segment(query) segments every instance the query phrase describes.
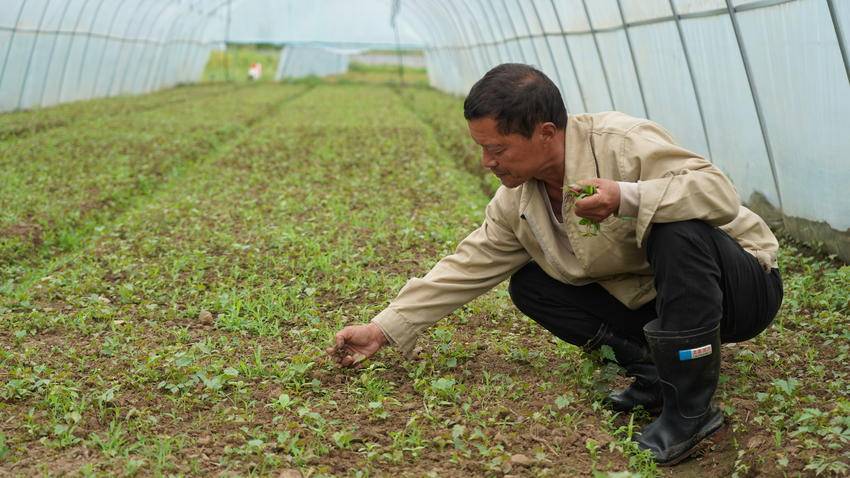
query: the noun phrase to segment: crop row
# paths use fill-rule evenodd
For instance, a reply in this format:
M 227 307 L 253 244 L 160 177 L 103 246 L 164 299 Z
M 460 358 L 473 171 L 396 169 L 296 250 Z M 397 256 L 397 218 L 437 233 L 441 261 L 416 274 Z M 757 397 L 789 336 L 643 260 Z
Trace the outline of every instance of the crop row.
M 44 109 L 27 110 L 0 115 L 0 141 L 36 134 L 52 129 L 95 119 L 101 119 L 132 114 L 163 107 L 172 107 L 177 104 L 213 95 L 225 95 L 236 89 L 233 85 L 220 83 L 211 83 L 187 88 L 177 88 L 169 89 L 147 95 L 122 96 L 105 100 L 71 102 Z
M 124 115 L 88 116 L 73 123 L 36 134 L 0 142 L 0 166 L 4 173 L 0 182 L 0 203 L 4 204 L 0 217 L 0 286 L 20 281 L 35 267 L 66 252 L 77 250 L 93 229 L 126 208 L 138 198 L 149 194 L 193 164 L 218 151 L 291 96 L 302 90 L 303 86 L 283 86 L 272 89 L 242 88 L 213 99 L 205 94 L 158 108 Z M 96 106 L 109 101 L 92 103 Z

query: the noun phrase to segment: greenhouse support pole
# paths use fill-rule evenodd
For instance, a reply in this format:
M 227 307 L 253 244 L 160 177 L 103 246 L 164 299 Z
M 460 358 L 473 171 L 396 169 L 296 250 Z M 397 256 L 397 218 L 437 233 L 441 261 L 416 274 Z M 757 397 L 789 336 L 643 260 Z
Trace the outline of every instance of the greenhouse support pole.
M 709 158 L 710 160 L 712 156 L 711 146 L 707 130 L 707 124 L 705 120 L 704 112 L 695 75 L 693 69 L 689 51 L 684 35 L 680 19 L 673 0 L 668 0 L 674 19 L 688 70 L 694 93 L 706 145 Z
M 485 36 L 479 26 L 475 12 L 469 5 L 466 0 L 461 0 L 461 4 L 463 5 L 471 20 L 471 24 L 475 32 L 476 37 L 480 39 L 479 46 L 486 56 L 486 66 L 485 71 L 487 71 L 497 63 L 492 56 L 489 46 L 485 45 L 486 41 Z
M 229 0 L 227 2 L 226 14 L 225 29 L 224 61 L 225 73 L 225 82 L 231 82 L 230 71 L 230 64 L 229 59 L 228 46 L 230 39 L 231 11 L 231 1 Z
M 197 64 L 197 58 L 205 49 L 208 44 L 203 41 L 209 24 L 209 19 L 217 14 L 218 10 L 227 6 L 227 2 L 218 5 L 206 12 L 202 11 L 199 12 L 200 24 L 194 28 L 191 34 L 191 40 L 187 40 L 185 52 L 181 64 L 185 70 L 186 66 L 192 66 Z M 194 75 L 196 70 L 192 70 L 182 75 L 186 79 L 192 78 L 192 80 L 197 79 Z M 203 66 L 201 71 L 199 76 L 203 76 Z M 190 78 L 189 73 L 193 75 Z
M 163 2 L 162 6 L 153 17 L 152 20 L 148 18 L 142 20 L 143 26 L 148 20 L 150 26 L 147 31 L 147 33 L 142 37 L 148 45 L 153 41 L 151 38 L 158 19 L 169 6 L 169 2 Z M 134 77 L 137 77 L 139 69 L 141 68 L 142 61 L 146 47 L 143 46 L 140 50 L 141 51 L 136 61 L 129 63 L 128 67 L 125 71 L 119 86 L 119 91 L 124 91 L 128 75 L 131 70 L 132 65 L 136 65 L 134 69 Z M 154 48 L 149 47 L 146 49 L 150 50 Z M 131 92 L 136 92 L 131 89 Z M 131 59 L 133 56 L 131 53 Z
M 399 83 L 401 87 L 404 87 L 404 64 L 403 66 L 404 57 L 400 45 L 400 40 L 397 21 L 397 18 L 401 8 L 401 0 L 393 0 L 392 4 L 391 21 L 391 25 L 393 29 L 395 46 L 398 60 L 398 73 Z
M 16 109 L 20 110 L 22 106 L 25 91 L 28 80 L 33 58 L 34 56 L 38 41 L 40 32 L 42 28 L 45 17 L 51 0 L 47 0 L 39 20 L 32 47 L 30 51 L 27 63 L 19 92 L 19 97 Z
M 426 46 L 426 60 L 429 66 L 428 70 L 429 84 L 439 87 L 441 83 L 446 77 L 445 67 L 442 60 L 442 52 L 438 50 L 435 46 Z M 436 45 L 438 39 L 430 25 L 420 16 L 412 15 L 410 21 L 414 22 L 430 36 L 430 42 L 425 45 Z M 412 9 L 416 4 L 414 3 L 408 3 Z
M 465 30 L 459 22 L 457 13 L 450 10 L 452 0 L 448 0 L 445 5 L 442 0 L 434 0 L 432 1 L 445 11 L 451 30 L 455 31 L 454 37 L 459 43 L 456 50 L 463 53 L 467 60 L 462 63 L 463 69 L 462 78 L 462 82 L 465 87 L 466 80 L 473 76 L 477 79 L 478 72 L 482 68 L 479 64 L 478 58 L 472 49 L 471 42 L 467 39 Z M 447 8 L 446 4 L 450 5 Z
M 523 63 L 529 64 L 529 60 L 530 59 L 526 58 L 525 52 L 519 40 L 519 34 L 513 21 L 511 17 L 510 11 L 507 7 L 506 0 L 501 0 L 499 3 L 501 4 L 504 11 L 513 34 L 513 40 L 515 43 L 518 51 Z
M 510 60 L 510 51 L 506 43 L 506 36 L 499 23 L 490 17 L 489 12 L 490 11 L 487 5 L 483 4 L 481 0 L 475 0 L 481 10 L 483 11 L 486 18 L 485 23 L 489 28 L 498 53 L 500 45 L 504 51 L 499 62 L 502 63 Z M 498 38 L 493 27 L 494 22 L 498 28 L 501 38 Z
M 207 54 L 207 60 L 209 59 L 209 48 L 210 42 L 202 40 L 207 37 L 205 36 L 209 26 L 209 17 L 214 15 L 215 9 L 213 11 L 207 14 L 207 18 L 199 30 L 194 50 L 187 53 L 185 64 L 190 65 L 194 68 L 191 72 L 196 81 L 198 78 L 203 79 L 203 75 L 207 61 L 205 61 L 200 67 L 199 73 L 196 65 L 204 58 L 199 58 L 205 51 Z
M 628 26 L 625 19 L 622 7 L 621 0 L 616 0 L 618 11 L 622 26 L 626 39 L 628 48 L 632 62 L 640 97 L 646 118 L 650 118 L 650 113 L 648 109 L 646 101 L 640 73 L 633 47 Z
M 174 83 L 179 84 L 183 82 L 188 75 L 186 69 L 189 62 L 190 55 L 196 50 L 201 43 L 201 38 L 205 32 L 208 19 L 212 14 L 200 10 L 196 10 L 190 6 L 189 10 L 197 15 L 199 20 L 197 24 L 191 28 L 183 40 L 176 41 L 178 45 L 176 51 L 168 58 L 176 58 L 176 63 L 174 67 Z M 161 86 L 166 81 L 161 81 Z
M 827 0 L 827 5 L 833 25 L 843 62 L 847 79 L 850 83 L 850 62 L 848 59 L 848 54 L 843 32 L 834 7 L 834 0 Z
M 85 69 L 85 66 L 87 54 L 94 28 L 98 17 L 105 2 L 105 0 L 100 0 L 93 16 L 92 22 L 90 23 L 89 30 L 86 34 L 86 41 L 85 41 L 78 71 L 76 86 L 78 94 L 81 88 L 82 76 Z M 80 99 L 78 95 L 73 99 Z
M 85 70 L 86 62 L 86 58 L 89 52 L 89 46 L 91 43 L 91 38 L 94 33 L 94 27 L 97 22 L 97 18 L 100 14 L 100 11 L 106 0 L 100 0 L 96 8 L 92 17 L 92 21 L 89 25 L 89 31 L 86 32 L 86 41 L 83 45 L 83 54 L 80 58 L 80 68 L 77 72 L 77 82 L 75 86 L 77 87 L 77 95 L 73 98 L 76 100 L 81 99 L 79 94 L 82 89 L 83 77 L 83 70 Z
M 205 16 L 199 15 L 197 19 L 197 23 L 191 23 L 191 15 L 196 14 L 194 10 L 191 6 L 186 7 L 187 17 L 175 34 L 174 39 L 168 49 L 163 51 L 162 57 L 158 65 L 151 88 L 154 92 L 160 89 L 169 82 L 169 68 L 171 68 L 172 78 L 176 80 L 179 76 L 178 65 L 173 63 L 176 56 L 179 60 L 181 49 L 181 44 L 188 46 L 188 43 L 198 29 L 205 25 Z
M 492 21 L 497 27 L 501 36 L 501 43 L 504 47 L 506 53 L 505 62 L 518 61 L 522 61 L 522 56 L 520 51 L 519 58 L 515 57 L 508 41 L 508 33 L 504 27 L 502 22 L 499 16 L 494 3 L 486 3 L 481 0 L 484 5 L 483 9 L 490 12 L 492 16 Z
M 732 23 L 733 29 L 741 58 L 751 93 L 767 154 L 775 188 L 776 188 L 780 211 L 783 210 L 782 194 L 779 185 L 778 177 L 771 145 L 769 139 L 768 133 L 760 103 L 759 98 L 751 68 L 741 34 L 734 7 L 731 0 L 725 0 L 729 16 Z
M 131 71 L 138 72 L 137 64 L 140 63 L 143 53 L 154 40 L 151 40 L 151 36 L 156 20 L 166 8 L 167 4 L 162 6 L 162 8 L 155 8 L 158 2 L 154 1 L 151 6 L 139 20 L 139 26 L 136 32 L 136 37 L 133 41 L 133 46 L 128 53 L 126 65 L 117 84 L 116 94 L 123 94 L 126 90 L 126 81 L 128 76 Z M 139 54 L 137 59 L 136 50 L 140 50 L 142 53 Z M 152 14 L 154 15 L 152 21 L 151 18 Z M 147 25 L 151 25 L 149 29 Z
M 558 81 L 564 91 L 565 86 L 559 64 L 556 60 L 549 37 L 546 33 L 544 24 L 543 23 L 538 9 L 534 1 L 530 1 L 541 32 L 547 47 L 548 52 L 557 76 L 558 76 Z M 568 114 L 569 114 L 570 110 L 566 100 L 566 95 L 562 95 L 563 101 Z
M 3 80 L 4 79 L 9 57 L 11 53 L 11 49 L 17 32 L 17 28 L 22 16 L 23 11 L 28 0 L 23 0 L 19 9 L 15 23 L 13 26 L 12 31 L 9 42 L 6 49 L 6 55 L 5 53 L 2 69 L 0 69 L 0 88 L 2 88 Z
M 43 107 L 45 94 L 46 93 L 50 70 L 53 63 L 53 57 L 55 52 L 56 46 L 60 32 L 69 8 L 71 1 L 66 2 L 59 21 L 57 31 L 54 35 L 49 55 L 44 77 L 42 84 L 42 88 L 38 103 L 38 107 Z
M 461 35 L 460 40 L 465 43 L 465 48 L 469 55 L 472 59 L 476 69 L 473 81 L 477 81 L 477 79 L 487 71 L 483 56 L 477 53 L 475 49 L 476 47 L 474 40 L 470 40 L 465 27 L 461 21 L 462 16 L 451 0 L 447 0 L 445 3 L 448 7 L 447 12 L 454 25 Z M 442 0 L 439 0 L 442 6 Z
M 576 64 L 573 58 L 567 37 L 567 33 L 564 30 L 560 15 L 554 2 L 554 0 L 550 0 L 550 3 L 555 14 L 558 26 L 562 36 L 570 65 L 573 72 L 575 83 L 579 93 L 579 96 L 582 102 L 582 108 L 586 113 L 587 107 L 585 96 L 581 84 L 578 77 Z
M 121 38 L 121 45 L 118 54 L 106 92 L 106 97 L 111 96 L 111 94 L 118 68 L 119 68 L 127 42 L 128 42 L 131 28 L 134 24 L 133 19 L 135 19 L 144 2 L 139 2 L 131 15 L 131 20 L 127 22 L 127 25 Z M 139 28 L 136 29 L 136 35 L 138 35 L 140 29 L 144 22 L 139 21 Z M 147 14 L 152 8 L 147 8 L 149 9 L 144 13 Z M 152 1 L 150 4 L 151 7 L 155 5 Z M 142 14 L 142 18 L 146 17 Z
M 109 43 L 111 40 L 112 30 L 120 12 L 127 0 L 121 0 L 117 7 L 115 9 L 115 13 L 110 21 L 107 31 L 107 39 L 101 54 L 93 83 L 92 84 L 92 89 L 89 97 L 95 97 L 101 71 L 106 53 L 109 48 Z
M 444 68 L 452 68 L 453 79 L 445 78 L 454 82 L 454 86 L 445 88 L 455 92 L 460 92 L 462 89 L 459 83 L 462 79 L 461 69 L 459 65 L 460 61 L 458 60 L 459 54 L 454 52 L 452 47 L 447 44 L 443 47 L 437 47 L 437 51 L 441 50 L 442 62 Z M 451 35 L 448 34 L 443 23 L 435 21 L 432 15 L 429 15 L 429 11 L 421 9 L 422 13 L 421 18 L 427 19 L 428 23 L 432 25 L 437 34 L 436 38 L 450 39 Z M 418 3 L 413 3 L 409 5 L 424 8 Z
M 182 6 L 177 6 L 178 12 L 174 17 L 168 29 L 160 41 L 159 45 L 156 49 L 145 77 L 141 91 L 144 92 L 149 92 L 153 81 L 155 81 L 157 76 L 158 76 L 160 64 L 158 61 L 163 54 L 166 48 L 169 44 L 171 40 L 170 40 L 178 23 L 181 18 Z M 155 69 L 157 73 L 153 73 Z
M 64 59 L 60 75 L 60 82 L 58 90 L 58 96 L 57 98 L 58 102 L 62 102 L 62 96 L 64 89 L 67 68 L 75 40 L 78 35 L 78 30 L 82 19 L 83 13 L 90 0 L 85 0 L 79 12 L 73 28 L 72 37 L 69 43 L 68 51 Z
M 542 60 L 533 39 L 533 35 L 531 31 L 529 22 L 528 22 L 526 14 L 521 5 L 520 0 L 515 0 L 516 5 L 522 17 L 523 23 L 525 26 L 528 33 L 529 38 L 528 40 L 530 44 L 537 62 L 539 68 L 542 70 L 543 67 Z M 542 26 L 541 28 L 541 34 L 542 32 Z M 554 57 L 553 60 L 554 63 Z
M 605 66 L 597 38 L 596 31 L 593 25 L 586 2 L 586 0 L 581 0 L 584 12 L 589 26 L 597 56 L 599 60 L 606 88 L 612 108 L 612 109 L 617 110 L 614 100 L 606 67 Z
M 478 57 L 482 75 L 487 72 L 492 64 L 492 59 L 488 50 L 484 44 L 484 37 L 478 27 L 474 14 L 464 0 L 461 0 L 460 3 L 464 6 L 469 22 L 464 22 L 460 19 L 464 18 L 459 9 L 455 11 L 458 18 L 461 24 L 464 29 L 468 24 L 471 28 L 471 37 L 474 39 L 470 46 L 474 51 L 478 50 L 477 57 Z M 449 0 L 449 4 L 454 8 L 454 2 Z

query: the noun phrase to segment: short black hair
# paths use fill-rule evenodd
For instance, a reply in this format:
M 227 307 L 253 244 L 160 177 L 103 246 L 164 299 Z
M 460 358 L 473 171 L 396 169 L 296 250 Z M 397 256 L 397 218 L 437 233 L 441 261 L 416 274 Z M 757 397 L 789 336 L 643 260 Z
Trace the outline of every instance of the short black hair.
M 560 92 L 556 86 L 543 72 L 529 65 L 514 63 L 504 63 L 493 68 L 474 84 L 464 102 L 464 116 L 468 121 L 488 117 L 495 119 L 500 133 L 504 135 L 516 133 L 530 139 L 536 126 L 541 123 L 553 122 L 559 130 L 565 128 L 567 121 L 566 109 Z

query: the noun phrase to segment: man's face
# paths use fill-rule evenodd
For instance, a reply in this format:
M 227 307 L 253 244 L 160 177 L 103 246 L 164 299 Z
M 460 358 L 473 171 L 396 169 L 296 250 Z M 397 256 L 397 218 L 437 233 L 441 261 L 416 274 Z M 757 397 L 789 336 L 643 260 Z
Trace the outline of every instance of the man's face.
M 511 188 L 518 187 L 536 175 L 545 162 L 544 148 L 538 131 L 539 125 L 530 139 L 518 134 L 503 135 L 498 131 L 497 122 L 494 118 L 481 118 L 468 121 L 468 126 L 471 137 L 483 148 L 481 164 L 495 174 L 506 187 Z

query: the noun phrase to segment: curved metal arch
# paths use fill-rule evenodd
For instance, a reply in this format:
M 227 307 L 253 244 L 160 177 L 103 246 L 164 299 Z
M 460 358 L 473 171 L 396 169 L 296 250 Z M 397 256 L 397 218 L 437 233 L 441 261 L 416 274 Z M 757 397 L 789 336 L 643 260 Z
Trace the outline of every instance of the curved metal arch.
M 111 39 L 105 39 L 106 42 L 101 53 L 94 79 L 89 97 L 95 97 L 103 63 L 106 53 L 110 46 Z M 107 29 L 107 36 L 111 36 L 112 30 L 119 13 L 124 5 L 129 0 L 120 0 L 120 4 L 115 8 L 115 12 L 111 20 Z
M 511 17 L 510 12 L 507 7 L 505 0 L 500 0 L 499 4 L 500 3 L 507 19 L 507 21 L 511 28 L 513 41 L 516 46 L 520 58 L 523 63 L 528 63 L 528 59 L 526 58 L 525 53 L 518 39 L 518 33 L 514 24 L 510 17 Z M 494 11 L 494 16 L 499 24 L 501 24 L 501 20 L 500 20 L 498 15 L 495 15 L 495 8 Z M 507 35 L 505 41 L 506 45 L 510 45 L 510 41 L 507 39 Z
M 60 35 L 59 31 L 60 31 L 63 24 L 69 8 L 72 2 L 70 1 L 65 1 L 65 6 L 60 17 L 57 29 L 57 31 L 54 36 L 49 55 L 44 77 L 42 81 L 43 86 L 41 92 L 38 103 L 40 107 L 44 106 L 44 99 L 47 88 L 47 82 L 50 76 L 49 75 L 53 61 L 53 56 L 55 52 L 57 42 Z
M 494 64 L 502 63 L 502 58 L 507 59 L 508 57 L 508 53 L 506 47 L 502 41 L 500 41 L 496 34 L 491 21 L 489 20 L 488 9 L 482 6 L 481 0 L 469 0 L 472 1 L 476 1 L 479 10 L 483 12 L 484 19 L 483 23 L 487 26 L 490 32 L 491 39 L 495 52 L 495 59 Z M 504 47 L 506 51 L 504 54 L 500 52 L 499 46 Z M 462 1 L 466 5 L 467 0 Z M 470 11 L 474 10 L 469 6 Z
M 584 13 L 590 29 L 596 53 L 601 67 L 606 88 L 612 109 L 617 109 L 612 92 L 608 75 L 601 52 L 598 41 L 596 30 L 594 29 L 593 25 L 586 2 L 586 0 L 581 0 Z
M 486 66 L 484 69 L 485 72 L 489 70 L 493 65 L 497 64 L 497 60 L 493 60 L 489 46 L 485 45 L 486 41 L 485 36 L 479 27 L 478 18 L 475 13 L 470 7 L 466 0 L 460 0 L 460 2 L 463 5 L 469 16 L 471 26 L 475 32 L 475 36 L 480 39 L 478 47 L 483 51 L 486 56 Z
M 105 0 L 100 0 L 93 16 L 92 21 L 86 34 L 86 39 L 80 61 L 80 65 L 76 83 L 77 91 L 79 92 L 81 88 L 82 76 L 85 69 L 85 64 L 89 46 L 91 42 L 91 36 L 98 17 L 105 2 Z M 78 97 L 74 99 L 79 99 L 79 94 Z
M 687 67 L 693 90 L 698 111 L 709 158 L 710 160 L 713 155 L 711 149 L 711 145 L 707 129 L 707 125 L 696 79 L 693 69 L 689 51 L 684 35 L 680 19 L 673 0 L 668 0 L 669 5 L 674 18 Z M 621 19 L 625 24 L 625 20 L 621 7 L 620 12 Z M 643 91 L 641 88 L 641 94 L 643 99 Z M 635 64 L 636 72 L 638 66 Z
M 111 96 L 117 71 L 120 65 L 126 46 L 129 41 L 131 27 L 135 25 L 132 19 L 136 17 L 144 4 L 144 2 L 140 1 L 136 5 L 136 7 L 131 15 L 131 20 L 127 22 L 127 24 L 123 34 L 120 48 L 118 52 L 117 60 L 112 71 L 109 83 L 106 90 L 106 96 Z M 142 16 L 143 19 L 153 8 L 155 4 L 154 2 L 150 2 L 149 7 Z M 139 21 L 136 29 L 135 36 L 137 36 L 143 25 L 143 21 Z M 129 65 L 125 66 L 125 70 L 129 68 Z
M 444 21 L 447 19 L 435 16 L 435 19 L 443 20 L 438 23 L 446 25 L 452 36 L 452 42 L 458 42 L 451 46 L 455 55 L 462 55 L 467 59 L 464 61 L 459 61 L 457 65 L 461 71 L 461 84 L 468 78 L 477 76 L 470 69 L 478 69 L 475 55 L 472 54 L 469 46 L 465 46 L 470 43 L 466 40 L 464 31 L 455 21 L 452 14 L 444 4 L 439 0 L 432 0 L 432 3 L 437 5 L 445 12 L 449 22 Z
M 84 0 L 84 2 L 78 13 L 78 15 L 73 28 L 72 37 L 69 43 L 68 51 L 63 62 L 63 64 L 60 75 L 60 81 L 57 98 L 59 102 L 61 102 L 64 90 L 65 81 L 67 68 L 73 47 L 78 33 L 79 26 L 83 16 L 83 12 L 91 0 Z
M 194 29 L 185 42 L 184 48 L 182 53 L 178 54 L 178 58 L 182 56 L 182 61 L 179 62 L 180 68 L 178 72 L 179 81 L 189 78 L 194 70 L 190 69 L 190 65 L 194 65 L 197 56 L 202 52 L 207 50 L 204 44 L 204 39 L 209 23 L 210 18 L 214 15 L 214 11 L 209 13 L 198 13 L 202 20 L 200 25 Z
M 202 13 L 198 13 L 191 3 L 186 9 L 197 18 L 193 20 L 187 20 L 175 37 L 170 49 L 166 51 L 158 79 L 154 87 L 156 91 L 164 86 L 178 83 L 181 77 L 183 65 L 180 61 L 184 53 L 191 50 L 191 46 L 195 37 L 198 33 L 206 24 L 205 20 Z
M 580 98 L 582 102 L 582 110 L 587 112 L 587 103 L 583 89 L 577 73 L 577 67 L 569 45 L 566 33 L 564 30 L 558 9 L 553 0 L 549 0 L 557 22 L 558 27 L 564 42 L 564 44 L 573 74 L 576 86 L 578 90 Z
M 25 69 L 20 88 L 18 101 L 16 109 L 21 109 L 23 101 L 26 85 L 28 81 L 30 70 L 40 34 L 47 11 L 50 5 L 50 0 L 47 0 L 46 2 L 38 23 L 37 28 Z
M 470 32 L 465 28 L 461 21 L 461 15 L 451 0 L 444 2 L 440 0 L 435 0 L 439 4 L 447 6 L 446 10 L 450 21 L 454 24 L 456 29 L 461 33 L 463 49 L 466 51 L 468 56 L 472 58 L 473 62 L 470 66 L 474 65 L 475 70 L 471 76 L 476 78 L 480 75 L 482 71 L 486 71 L 486 67 L 484 64 L 483 59 L 475 50 L 476 40 L 470 41 L 468 35 Z
M 556 59 L 554 54 L 549 36 L 545 33 L 545 27 L 543 23 L 538 9 L 534 0 L 529 0 L 533 8 L 534 14 L 540 28 L 541 35 L 542 35 L 546 44 L 549 55 L 558 78 L 558 82 L 562 91 L 565 91 L 565 83 L 564 83 L 559 63 Z M 562 98 L 568 114 L 571 109 L 567 102 L 566 95 L 562 93 Z M 529 33 L 531 31 L 529 27 Z
M 153 81 L 148 91 L 155 91 L 161 88 L 167 81 L 166 79 L 173 62 L 174 56 L 178 54 L 174 51 L 180 48 L 181 39 L 189 38 L 203 23 L 203 19 L 199 17 L 186 19 L 182 22 L 178 23 L 179 27 L 178 29 L 169 40 L 165 46 L 154 76 Z M 193 17 L 192 10 L 189 6 L 184 6 L 180 6 Z M 177 68 L 171 68 L 173 71 Z M 175 76 L 177 71 L 174 71 Z
M 483 0 L 475 0 L 478 4 L 480 9 L 484 12 L 485 22 L 491 31 L 492 36 L 498 52 L 500 45 L 504 51 L 501 55 L 500 63 L 509 61 L 511 57 L 511 52 L 506 41 L 506 35 L 500 23 L 494 18 L 496 18 L 495 14 Z M 493 28 L 494 23 L 500 32 L 498 36 Z M 490 13 L 494 14 L 492 19 Z
M 428 61 L 429 80 L 432 85 L 438 85 L 447 75 L 443 66 L 441 53 L 434 47 L 429 45 L 436 45 L 437 41 L 437 36 L 430 25 L 419 15 L 408 15 L 403 7 L 399 13 L 399 17 L 406 20 L 409 24 L 415 23 L 420 26 L 428 37 L 431 37 L 429 42 L 426 38 L 425 44 L 426 58 Z M 411 5 L 409 2 L 403 5 Z M 414 26 L 414 29 L 418 28 Z
M 201 8 L 197 8 L 194 4 L 190 4 L 187 9 L 191 12 L 195 12 L 198 21 L 192 27 L 188 28 L 188 34 L 182 39 L 175 39 L 173 43 L 178 44 L 183 43 L 182 48 L 179 48 L 177 52 L 165 53 L 169 57 L 161 62 L 161 76 L 164 75 L 168 65 L 172 57 L 183 58 L 183 61 L 178 63 L 182 69 L 176 73 L 176 78 L 182 78 L 186 76 L 185 71 L 185 67 L 188 63 L 190 55 L 199 53 L 204 49 L 201 45 L 203 37 L 209 26 L 209 21 L 213 17 L 224 7 L 232 8 L 239 5 L 242 1 L 222 0 L 221 2 L 207 10 Z M 160 78 L 158 85 L 164 84 L 165 80 Z M 227 37 L 227 31 L 224 36 Z
M 125 91 L 125 86 L 129 72 L 135 64 L 134 76 L 138 76 L 138 71 L 141 67 L 143 54 L 148 47 L 143 46 L 138 48 L 139 52 L 138 56 L 135 62 L 131 61 L 134 55 L 131 53 L 128 62 L 128 66 L 125 70 L 119 85 L 119 93 Z M 140 32 L 146 25 L 150 25 L 147 32 L 148 33 L 140 37 L 147 41 L 150 41 L 157 22 L 156 21 L 170 5 L 170 1 L 163 1 L 162 6 L 153 17 L 153 20 L 145 18 L 140 20 Z
M 642 80 L 634 51 L 630 32 L 624 16 L 621 0 L 616 0 L 616 3 L 620 20 L 624 31 L 630 56 L 632 63 L 642 104 L 646 117 L 649 118 L 650 114 L 647 105 Z
M 531 37 L 531 31 L 530 26 L 527 21 L 526 15 L 521 5 L 519 0 L 514 0 L 517 7 L 520 13 L 526 28 L 529 37 Z M 532 38 L 528 38 L 530 43 L 533 55 L 537 62 L 537 66 L 542 69 L 542 61 L 535 45 Z M 522 45 L 518 39 L 517 42 L 522 50 Z M 519 32 L 515 25 L 514 27 L 515 31 Z M 511 18 L 510 20 L 513 26 L 513 19 Z M 506 0 L 502 0 L 504 4 Z M 507 10 L 506 3 L 505 5 Z
M 461 76 L 459 71 L 445 71 L 449 68 L 456 70 L 458 66 L 458 61 L 453 58 L 454 53 L 451 46 L 447 41 L 451 37 L 445 30 L 445 26 L 436 20 L 433 16 L 428 14 L 424 7 L 418 3 L 414 2 L 405 3 L 413 10 L 420 10 L 416 17 L 422 21 L 431 24 L 436 33 L 434 36 L 434 51 L 438 52 L 441 67 L 444 71 L 442 78 L 443 82 L 457 82 Z M 447 85 L 446 89 L 453 90 L 458 90 L 461 88 L 455 88 Z M 444 42 L 440 46 L 440 40 Z
M 174 29 L 180 19 L 180 15 L 183 11 L 183 7 L 178 4 L 170 4 L 169 7 L 173 6 L 177 13 L 173 17 L 169 26 L 164 35 L 160 37 L 160 41 L 149 64 L 149 67 L 144 80 L 141 85 L 140 91 L 145 92 L 149 92 L 150 90 L 152 79 L 155 78 L 154 71 L 157 70 L 159 65 L 157 61 L 160 57 L 165 47 L 169 42 L 173 34 Z
M 6 49 L 6 53 L 4 59 L 2 67 L 0 70 L 0 87 L 1 89 L 4 79 L 9 57 L 11 53 L 11 49 L 17 32 L 17 28 L 13 28 L 9 42 Z M 17 15 L 14 27 L 17 27 L 20 22 L 27 0 L 22 0 L 22 2 Z

